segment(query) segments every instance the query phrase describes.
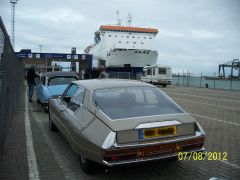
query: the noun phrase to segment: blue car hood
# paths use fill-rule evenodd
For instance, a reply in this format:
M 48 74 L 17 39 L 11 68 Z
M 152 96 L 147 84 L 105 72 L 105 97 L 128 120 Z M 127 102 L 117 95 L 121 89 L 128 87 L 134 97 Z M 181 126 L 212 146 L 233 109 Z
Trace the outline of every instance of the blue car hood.
M 52 96 L 57 95 L 62 95 L 64 91 L 67 87 L 69 85 L 65 84 L 67 85 L 59 85 L 47 86 L 48 89 Z

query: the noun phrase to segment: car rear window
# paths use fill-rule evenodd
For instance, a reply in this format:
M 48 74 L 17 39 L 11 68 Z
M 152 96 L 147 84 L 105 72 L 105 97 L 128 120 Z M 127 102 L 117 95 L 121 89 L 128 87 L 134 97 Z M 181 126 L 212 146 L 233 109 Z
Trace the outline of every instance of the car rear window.
M 152 87 L 123 87 L 119 88 L 101 89 L 93 91 L 93 103 L 103 112 L 112 119 L 118 119 L 136 117 L 144 116 L 159 115 L 168 114 L 183 113 L 184 111 L 174 102 L 158 88 Z
M 71 81 L 73 81 L 77 80 L 77 77 L 71 76 L 64 76 L 66 77 L 62 76 L 57 76 L 59 77 L 53 77 L 48 80 L 48 86 L 59 85 L 70 84 Z

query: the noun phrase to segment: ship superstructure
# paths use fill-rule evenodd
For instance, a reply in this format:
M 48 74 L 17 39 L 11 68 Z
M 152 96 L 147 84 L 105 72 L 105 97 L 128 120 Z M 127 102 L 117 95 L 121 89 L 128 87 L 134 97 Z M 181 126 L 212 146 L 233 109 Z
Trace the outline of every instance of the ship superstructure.
M 105 61 L 107 67 L 122 66 L 127 64 L 133 67 L 143 67 L 147 65 L 152 65 L 156 64 L 158 53 L 155 44 L 155 38 L 158 32 L 158 29 L 150 28 L 132 27 L 128 26 L 114 25 L 102 25 L 99 29 L 95 34 L 94 42 L 95 41 L 94 45 L 88 47 L 85 51 L 87 53 L 92 54 L 95 60 L 101 60 Z

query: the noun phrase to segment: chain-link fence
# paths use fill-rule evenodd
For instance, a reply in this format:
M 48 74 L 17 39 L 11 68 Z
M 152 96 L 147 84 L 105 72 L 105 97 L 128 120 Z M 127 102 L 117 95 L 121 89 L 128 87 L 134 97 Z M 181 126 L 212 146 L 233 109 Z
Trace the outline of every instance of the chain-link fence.
M 213 73 L 209 74 L 205 73 L 196 74 L 188 73 L 176 73 L 174 74 L 173 75 L 172 83 L 173 85 L 184 86 L 188 86 L 195 87 L 208 88 L 225 89 L 236 90 L 240 90 L 240 78 L 238 77 L 229 77 L 223 78 L 225 77 L 219 77 L 217 73 Z
M 4 144 L 8 130 L 8 129 L 11 124 L 16 106 L 17 103 L 21 95 L 22 89 L 23 91 L 24 72 L 23 63 L 20 61 L 16 60 L 15 56 L 14 51 L 10 42 L 10 39 L 8 35 L 2 20 L 0 16 L 0 158 L 2 157 Z

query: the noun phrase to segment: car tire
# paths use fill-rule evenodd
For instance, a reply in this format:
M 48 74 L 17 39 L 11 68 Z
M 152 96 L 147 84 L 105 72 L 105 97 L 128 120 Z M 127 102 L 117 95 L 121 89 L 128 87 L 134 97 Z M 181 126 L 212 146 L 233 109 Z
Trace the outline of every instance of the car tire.
M 40 100 L 37 98 L 37 103 L 40 104 L 41 104 Z
M 51 117 L 49 112 L 49 129 L 54 132 L 57 132 L 58 130 L 54 123 L 52 122 Z
M 83 155 L 79 155 L 79 160 L 81 169 L 86 173 L 89 174 L 93 172 L 93 166 L 94 162 L 85 158 Z
M 167 87 L 166 83 L 165 85 L 161 85 L 164 87 Z
M 44 104 L 44 109 L 45 113 L 48 113 L 49 112 L 49 108 L 47 107 L 49 107 L 47 103 L 45 106 Z

